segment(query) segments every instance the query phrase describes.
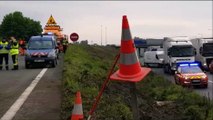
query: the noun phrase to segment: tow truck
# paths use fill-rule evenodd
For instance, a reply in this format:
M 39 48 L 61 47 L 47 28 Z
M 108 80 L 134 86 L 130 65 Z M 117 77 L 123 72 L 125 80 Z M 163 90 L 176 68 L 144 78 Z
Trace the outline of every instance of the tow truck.
M 177 72 L 176 70 L 174 76 L 175 82 L 176 84 L 188 87 L 193 86 L 201 86 L 205 88 L 209 87 L 208 86 L 208 76 L 203 72 L 199 66 L 199 63 L 195 63 L 195 62 L 193 63 L 183 63 L 177 64 Z

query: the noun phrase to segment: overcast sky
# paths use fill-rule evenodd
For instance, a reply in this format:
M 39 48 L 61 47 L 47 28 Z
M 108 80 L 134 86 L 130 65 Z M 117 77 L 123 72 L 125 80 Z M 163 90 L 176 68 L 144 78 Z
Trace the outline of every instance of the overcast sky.
M 121 36 L 121 32 L 122 16 L 127 15 L 130 27 L 131 32 L 133 37 L 150 38 L 162 38 L 166 36 L 185 36 L 194 37 L 199 36 L 208 37 L 212 36 L 212 1 L 145 1 L 0 1 L 0 23 L 1 23 L 5 15 L 15 11 L 21 11 L 25 17 L 28 17 L 37 21 L 40 21 L 43 28 L 51 14 L 52 14 L 57 23 L 64 29 L 63 33 L 70 35 L 71 33 L 75 32 L 79 34 L 79 41 L 83 40 L 87 40 L 91 43 L 95 43 L 100 44 L 102 39 L 103 44 L 109 43 L 110 44 L 120 44 Z

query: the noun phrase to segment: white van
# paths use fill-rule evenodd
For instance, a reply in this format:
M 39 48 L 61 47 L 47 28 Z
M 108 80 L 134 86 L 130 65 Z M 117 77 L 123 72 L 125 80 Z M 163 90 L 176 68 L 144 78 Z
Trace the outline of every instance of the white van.
M 144 64 L 145 66 L 156 65 L 159 67 L 162 67 L 163 63 L 163 56 L 164 52 L 162 48 L 152 48 L 152 49 L 145 52 L 144 55 Z

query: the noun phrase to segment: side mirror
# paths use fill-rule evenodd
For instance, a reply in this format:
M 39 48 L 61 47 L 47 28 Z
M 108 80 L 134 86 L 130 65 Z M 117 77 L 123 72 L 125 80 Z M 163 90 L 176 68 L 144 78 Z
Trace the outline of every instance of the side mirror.
M 156 56 L 156 59 L 159 59 L 158 55 L 156 54 L 155 58 Z
M 169 57 L 171 54 L 169 50 L 167 54 L 168 54 Z
M 195 48 L 194 49 L 194 54 L 197 55 L 197 52 Z
M 203 53 L 203 49 L 204 48 L 200 47 L 199 52 L 201 55 Z

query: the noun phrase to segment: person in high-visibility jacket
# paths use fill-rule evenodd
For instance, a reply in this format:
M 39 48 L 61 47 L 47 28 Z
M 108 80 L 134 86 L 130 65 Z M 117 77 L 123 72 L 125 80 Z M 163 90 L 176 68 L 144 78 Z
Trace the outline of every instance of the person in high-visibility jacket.
M 12 40 L 10 53 L 12 57 L 13 65 L 13 69 L 11 70 L 18 70 L 18 59 L 19 49 L 19 45 L 15 38 L 13 37 L 11 37 L 11 41 Z
M 65 53 L 67 49 L 68 43 L 69 42 L 65 39 L 62 40 L 63 50 L 64 54 Z
M 2 39 L 4 40 L 0 41 L 0 70 L 2 70 L 3 66 L 3 60 L 5 60 L 5 67 L 7 71 L 9 68 L 8 63 L 9 59 L 7 58 L 9 58 L 9 54 L 10 46 L 8 42 L 7 43 L 6 39 Z

